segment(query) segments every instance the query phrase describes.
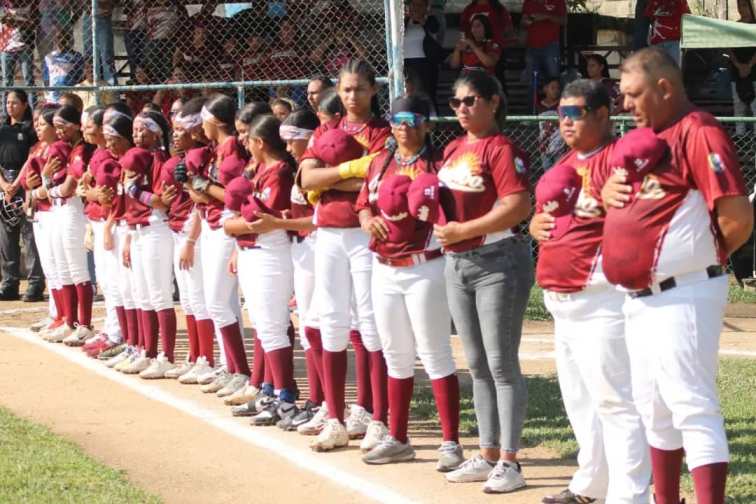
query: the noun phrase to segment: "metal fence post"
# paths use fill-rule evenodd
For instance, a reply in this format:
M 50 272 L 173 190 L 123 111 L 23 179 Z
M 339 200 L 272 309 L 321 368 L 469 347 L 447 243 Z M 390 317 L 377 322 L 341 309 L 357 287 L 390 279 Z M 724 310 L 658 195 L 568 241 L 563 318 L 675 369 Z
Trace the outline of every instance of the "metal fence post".
M 91 0 L 90 32 L 91 34 L 92 64 L 92 85 L 97 86 L 99 79 L 99 67 L 100 67 L 97 47 L 96 26 L 97 0 Z M 95 101 L 96 105 L 100 106 L 100 92 L 98 88 L 95 92 Z
M 237 106 L 240 111 L 244 106 L 245 104 L 245 95 L 244 91 L 245 91 L 243 86 L 239 85 L 237 88 Z
M 387 53 L 389 85 L 389 95 L 392 100 L 404 93 L 404 77 L 402 52 L 402 35 L 404 19 L 403 10 L 403 0 L 385 0 L 387 25 Z

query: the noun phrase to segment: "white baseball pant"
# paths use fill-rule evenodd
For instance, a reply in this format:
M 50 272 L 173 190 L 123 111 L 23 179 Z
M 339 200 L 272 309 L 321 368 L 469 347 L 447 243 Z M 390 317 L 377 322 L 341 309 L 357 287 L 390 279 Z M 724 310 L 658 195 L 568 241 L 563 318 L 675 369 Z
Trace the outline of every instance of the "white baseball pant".
M 238 250 L 238 277 L 244 293 L 250 318 L 253 322 L 264 351 L 270 352 L 291 346 L 288 331 L 290 320 L 288 304 L 293 291 L 293 268 L 291 254 L 291 242 L 285 231 L 277 230 L 259 236 L 255 248 L 242 249 Z
M 160 216 L 155 215 L 150 218 L 150 224 L 146 226 L 139 226 L 132 231 L 131 252 L 131 262 L 137 305 L 143 310 L 161 311 L 173 307 L 173 272 L 172 268 L 173 254 L 173 241 L 170 229 Z
M 49 317 L 55 321 L 58 315 L 53 296 L 51 291 L 54 289 L 60 289 L 61 285 L 57 277 L 52 246 L 52 229 L 55 225 L 55 218 L 52 211 L 40 211 L 35 214 L 35 220 L 32 226 L 36 245 L 42 269 L 45 276 L 48 288 L 50 292 L 49 301 Z
M 634 398 L 643 421 L 648 442 L 653 447 L 669 451 L 684 448 L 689 469 L 714 463 L 729 462 L 729 453 L 723 418 L 720 408 L 716 383 L 720 331 L 727 299 L 728 283 L 727 275 L 677 287 L 648 297 L 626 299 L 624 310 Z
M 337 352 L 346 350 L 349 340 L 352 298 L 354 294 L 358 318 L 358 328 L 362 336 L 364 346 L 371 352 L 381 351 L 381 344 L 375 323 L 371 295 L 372 252 L 368 249 L 369 237 L 359 228 L 319 228 L 315 248 L 315 296 L 317 300 L 324 351 Z
M 120 292 L 123 305 L 125 310 L 141 309 L 141 305 L 137 305 L 137 298 L 135 294 L 134 270 L 124 266 L 122 261 L 123 253 L 128 236 L 132 234 L 125 221 L 121 221 L 115 229 L 115 235 L 117 247 L 118 261 L 118 287 Z
M 204 218 L 201 223 L 202 227 L 200 245 L 201 254 L 204 259 L 202 263 L 202 273 L 206 308 L 215 325 L 216 339 L 220 353 L 221 365 L 227 366 L 224 347 L 220 329 L 236 322 L 241 324 L 241 309 L 238 289 L 238 280 L 236 276 L 229 273 L 227 267 L 231 255 L 236 246 L 236 242 L 233 237 L 226 235 L 222 227 L 214 230 L 212 229 Z
M 400 379 L 414 377 L 416 355 L 420 359 L 431 381 L 454 374 L 455 368 L 450 339 L 451 320 L 447 301 L 444 277 L 444 259 L 440 258 L 425 263 L 406 267 L 391 267 L 374 260 L 372 278 L 372 296 L 376 323 L 381 340 L 389 377 Z
M 565 408 L 579 446 L 578 467 L 568 487 L 573 493 L 598 499 L 605 498 L 608 504 L 645 504 L 649 502 L 648 488 L 651 472 L 648 448 L 641 419 L 633 403 L 630 364 L 625 338 L 625 324 L 622 309 L 625 295 L 609 285 L 594 286 L 579 293 L 565 294 L 545 291 L 544 300 L 555 321 L 555 348 L 558 377 Z
M 104 246 L 105 221 L 90 221 L 94 238 L 94 252 L 95 272 L 98 283 L 105 299 L 105 305 L 106 311 L 103 331 L 111 342 L 118 343 L 127 337 L 122 334 L 116 311 L 116 306 L 123 306 L 121 293 L 118 285 L 119 269 L 119 259 L 117 243 L 117 232 L 113 236 L 114 249 L 107 251 Z
M 315 246 L 316 234 L 311 232 L 303 241 L 292 243 L 291 247 L 294 281 L 294 291 L 296 300 L 300 339 L 303 350 L 308 350 L 310 345 L 305 334 L 305 327 L 317 328 L 319 326 L 317 309 L 313 308 L 313 296 L 315 285 L 315 273 L 314 269 L 315 257 Z
M 180 257 L 189 235 L 187 233 L 193 218 L 199 218 L 195 215 L 186 221 L 184 228 L 180 233 L 173 232 L 173 264 L 175 277 L 178 285 L 180 297 L 180 303 L 185 314 L 194 316 L 196 320 L 206 320 L 210 319 L 205 303 L 203 288 L 201 247 L 199 244 L 201 236 L 194 245 L 194 263 L 190 269 L 180 269 Z
M 84 242 L 86 230 L 86 219 L 83 212 L 83 205 L 81 199 L 77 197 L 72 197 L 65 200 L 65 204 L 55 205 L 52 210 L 52 214 L 54 221 L 52 228 L 51 239 L 55 269 L 61 286 L 78 284 L 90 281 L 90 277 L 87 262 L 87 254 Z

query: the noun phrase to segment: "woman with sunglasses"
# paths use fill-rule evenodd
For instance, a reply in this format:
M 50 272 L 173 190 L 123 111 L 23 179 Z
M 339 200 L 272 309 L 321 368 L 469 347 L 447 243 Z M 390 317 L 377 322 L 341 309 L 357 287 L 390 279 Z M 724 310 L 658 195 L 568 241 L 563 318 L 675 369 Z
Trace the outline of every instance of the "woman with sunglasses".
M 448 223 L 435 225 L 435 235 L 447 254 L 445 276 L 450 311 L 461 340 L 473 380 L 474 402 L 480 437 L 480 453 L 446 476 L 450 482 L 485 481 L 484 491 L 494 493 L 512 491 L 525 485 L 517 458 L 527 403 L 526 383 L 521 372 L 518 355 L 524 313 L 533 279 L 532 263 L 527 242 L 518 235 L 516 228 L 530 213 L 527 157 L 500 130 L 504 116 L 504 100 L 499 82 L 487 73 L 476 71 L 461 76 L 454 84 L 454 96 L 449 102 L 466 134 L 447 145 L 438 176 L 442 184 L 441 199 Z
M 310 447 L 317 451 L 326 451 L 347 445 L 349 436 L 379 436 L 386 430 L 387 400 L 386 369 L 374 318 L 371 297 L 371 283 L 372 255 L 368 247 L 368 240 L 359 227 L 359 220 L 353 206 L 363 182 L 369 160 L 365 158 L 336 167 L 325 167 L 312 150 L 307 149 L 300 164 L 302 189 L 323 191 L 314 213 L 318 236 L 315 248 L 315 297 L 318 301 L 323 348 L 323 373 L 329 419 Z M 337 89 L 347 114 L 337 121 L 319 127 L 313 136 L 315 140 L 328 129 L 339 128 L 357 140 L 369 155 L 382 151 L 390 132 L 389 124 L 378 118 L 375 72 L 365 60 L 350 60 L 340 71 Z M 369 361 L 372 400 L 368 402 L 366 393 L 351 409 L 350 419 L 344 427 L 345 389 L 347 358 L 346 349 L 350 339 L 352 298 L 355 299 L 361 339 L 352 341 L 355 348 L 364 345 Z M 372 417 L 366 411 L 372 407 Z
M 440 163 L 440 156 L 430 144 L 429 129 L 430 103 L 418 96 L 397 98 L 392 104 L 391 125 L 396 147 L 382 153 L 372 161 L 356 206 L 358 210 L 362 229 L 370 236 L 370 247 L 374 254 L 372 292 L 376 321 L 388 369 L 389 431 L 380 441 L 372 446 L 363 445 L 363 461 L 369 464 L 384 464 L 411 460 L 416 456 L 407 436 L 410 405 L 413 391 L 415 359 L 418 355 L 430 378 L 443 433 L 437 470 L 446 472 L 457 468 L 464 460 L 458 437 L 459 413 L 459 389 L 450 342 L 450 320 L 443 276 L 444 263 L 439 243 L 433 236 L 433 224 L 438 221 L 439 209 L 437 167 Z

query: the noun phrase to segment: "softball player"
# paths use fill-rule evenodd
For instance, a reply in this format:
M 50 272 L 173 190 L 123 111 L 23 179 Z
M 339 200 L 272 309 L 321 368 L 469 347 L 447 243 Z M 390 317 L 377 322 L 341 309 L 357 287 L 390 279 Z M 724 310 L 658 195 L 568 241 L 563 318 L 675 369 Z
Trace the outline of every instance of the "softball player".
M 592 174 L 603 169 L 616 152 L 609 118 L 611 102 L 606 88 L 598 81 L 578 80 L 568 85 L 563 92 L 559 108 L 561 134 L 572 150 L 542 177 L 536 189 L 537 212 L 530 224 L 531 235 L 540 242 L 536 275 L 538 283 L 544 290 L 544 300 L 555 321 L 555 342 L 557 370 L 563 401 L 579 446 L 578 468 L 566 490 L 542 499 L 545 504 L 605 499 L 610 503 L 647 503 L 650 474 L 649 454 L 641 421 L 633 402 L 623 312 L 624 295 L 608 283 L 602 272 L 599 250 L 605 215 L 591 181 Z
M 696 499 L 698 503 L 717 504 L 724 503 L 729 453 L 717 392 L 718 345 L 729 284 L 723 268 L 728 255 L 748 240 L 753 228 L 753 210 L 747 198 L 736 150 L 723 128 L 710 114 L 696 109 L 687 99 L 680 70 L 672 58 L 655 47 L 636 52 L 622 64 L 620 89 L 625 97 L 624 106 L 634 117 L 638 127 L 650 127 L 669 145 L 670 157 L 651 169 L 629 156 L 615 159 L 594 181 L 607 208 L 602 245 L 604 273 L 609 281 L 628 291 L 624 309 L 634 400 L 643 421 L 650 450 L 656 504 L 678 504 L 681 463 L 684 455 L 695 486 Z
M 349 341 L 351 299 L 354 293 L 362 341 L 369 352 L 371 376 L 373 420 L 370 425 L 377 436 L 385 427 L 387 408 L 387 383 L 385 363 L 373 315 L 370 287 L 372 260 L 366 237 L 359 228 L 359 222 L 353 206 L 365 174 L 367 163 L 348 163 L 339 167 L 324 167 L 309 148 L 301 164 L 303 190 L 324 190 L 316 207 L 314 218 L 318 231 L 315 250 L 316 293 L 323 344 L 323 374 L 329 419 L 321 433 L 310 445 L 314 450 L 322 451 L 348 445 L 348 433 L 343 424 L 344 392 L 346 373 L 346 347 Z M 371 107 L 376 94 L 375 73 L 366 61 L 352 60 L 341 69 L 338 89 L 347 115 L 336 123 L 317 129 L 313 137 L 314 141 L 332 127 L 341 129 L 359 141 L 368 153 L 376 153 L 382 150 L 390 132 L 389 125 L 376 117 Z M 352 408 L 353 416 L 360 416 L 366 410 L 359 404 L 360 408 Z M 353 431 L 357 434 L 365 431 L 364 423 L 360 422 L 361 429 Z
M 440 246 L 432 236 L 433 224 L 437 222 L 439 202 L 438 180 L 435 174 L 440 158 L 430 144 L 426 122 L 430 116 L 430 104 L 420 97 L 394 99 L 391 109 L 391 125 L 396 144 L 394 149 L 382 153 L 372 161 L 357 203 L 362 229 L 371 237 L 370 248 L 375 252 L 372 279 L 372 297 L 377 325 L 388 369 L 389 431 L 378 442 L 370 445 L 367 436 L 360 447 L 366 452 L 362 460 L 369 464 L 382 464 L 412 460 L 416 456 L 407 436 L 410 405 L 413 390 L 415 358 L 419 356 L 430 378 L 444 437 L 436 470 L 446 472 L 457 468 L 464 460 L 459 440 L 459 389 L 450 341 L 451 324 L 443 277 L 444 263 Z
M 293 269 L 291 257 L 291 241 L 286 231 L 267 226 L 266 221 L 258 218 L 258 214 L 268 213 L 280 216 L 288 210 L 295 167 L 293 158 L 286 152 L 286 145 L 279 136 L 279 121 L 269 114 L 257 118 L 249 127 L 247 146 L 255 165 L 247 175 L 234 179 L 226 190 L 226 207 L 237 215 L 225 221 L 224 230 L 237 238 L 237 274 L 246 299 L 250 317 L 257 329 L 257 336 L 265 353 L 266 367 L 270 367 L 277 399 L 266 402 L 263 410 L 252 419 L 253 425 L 271 425 L 283 418 L 292 416 L 298 412 L 295 403 L 297 393 L 293 370 L 293 346 L 287 333 L 290 322 L 288 303 L 293 291 Z
M 227 397 L 246 385 L 250 373 L 243 345 L 237 279 L 226 271 L 228 262 L 235 247 L 235 240 L 223 232 L 223 221 L 231 215 L 223 206 L 225 185 L 242 174 L 247 162 L 247 155 L 234 133 L 235 101 L 227 96 L 217 95 L 206 103 L 201 112 L 202 127 L 212 146 L 190 150 L 186 157 L 187 174 L 190 178 L 189 189 L 190 196 L 196 204 L 201 220 L 201 233 L 200 248 L 202 257 L 208 258 L 202 265 L 206 307 L 215 325 L 222 357 L 225 361 L 216 373 L 202 376 L 197 381 L 203 385 L 203 392 L 216 393 L 220 397 Z

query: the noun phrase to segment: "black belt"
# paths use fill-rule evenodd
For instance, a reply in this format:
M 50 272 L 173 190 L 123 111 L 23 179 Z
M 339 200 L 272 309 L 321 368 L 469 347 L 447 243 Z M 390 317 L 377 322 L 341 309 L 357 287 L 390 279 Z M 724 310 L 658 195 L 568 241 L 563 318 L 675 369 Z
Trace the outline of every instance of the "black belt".
M 724 275 L 724 268 L 720 265 L 712 265 L 707 267 L 705 271 L 709 279 L 715 278 Z M 674 277 L 670 277 L 659 283 L 659 291 L 664 292 L 677 287 L 677 282 Z M 639 298 L 651 296 L 655 293 L 651 288 L 646 288 L 642 290 L 628 292 L 629 297 L 634 298 Z

